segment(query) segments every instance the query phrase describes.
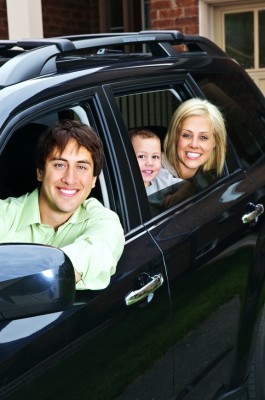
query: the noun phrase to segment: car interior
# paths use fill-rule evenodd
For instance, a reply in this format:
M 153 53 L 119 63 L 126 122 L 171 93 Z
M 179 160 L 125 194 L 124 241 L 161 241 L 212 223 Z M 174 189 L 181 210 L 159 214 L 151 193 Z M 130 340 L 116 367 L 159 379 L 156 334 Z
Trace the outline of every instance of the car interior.
M 59 120 L 67 118 L 80 120 L 85 123 L 89 124 L 86 112 L 81 106 L 66 109 L 55 112 L 25 125 L 15 131 L 7 143 L 0 157 L 0 198 L 4 199 L 8 197 L 17 197 L 34 190 L 38 184 L 36 177 L 35 156 L 35 149 L 38 138 L 43 131 L 49 126 Z M 167 129 L 167 125 L 172 113 L 180 100 L 171 91 L 157 92 L 140 93 L 129 96 L 123 96 L 116 99 L 122 113 L 126 125 L 130 128 L 139 126 L 154 131 L 160 138 L 163 152 L 163 144 Z M 107 207 L 110 208 L 106 184 L 103 171 L 97 181 L 95 188 L 92 189 L 90 196 L 96 198 Z M 168 189 L 148 198 L 152 214 L 154 216 L 162 212 L 165 208 L 154 208 L 154 204 L 157 206 L 159 199 L 169 193 Z M 153 104 L 154 108 L 162 107 L 162 111 L 157 113 L 150 113 L 150 108 Z M 227 156 L 228 165 L 235 159 L 229 150 Z M 170 188 L 170 193 L 176 192 L 180 185 L 174 185 Z M 228 168 L 226 163 L 223 176 L 228 175 Z M 164 101 L 167 106 L 167 111 L 164 110 Z

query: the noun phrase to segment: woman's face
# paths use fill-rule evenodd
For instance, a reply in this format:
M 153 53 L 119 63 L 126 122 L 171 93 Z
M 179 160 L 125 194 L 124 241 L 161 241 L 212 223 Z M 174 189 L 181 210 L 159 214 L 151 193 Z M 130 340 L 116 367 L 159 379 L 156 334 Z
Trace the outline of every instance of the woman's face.
M 207 162 L 215 146 L 215 139 L 211 127 L 211 123 L 208 116 L 192 116 L 187 118 L 183 121 L 178 139 L 177 148 L 177 155 L 179 162 L 180 174 L 182 179 L 187 179 L 193 176 L 201 166 Z

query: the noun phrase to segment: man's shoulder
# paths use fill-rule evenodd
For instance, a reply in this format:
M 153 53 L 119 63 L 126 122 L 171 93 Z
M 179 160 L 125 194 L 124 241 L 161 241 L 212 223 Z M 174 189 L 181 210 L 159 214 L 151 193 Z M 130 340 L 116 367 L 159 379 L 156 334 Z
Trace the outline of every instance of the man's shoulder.
M 101 217 L 101 219 L 104 218 L 112 216 L 112 217 L 117 218 L 118 218 L 118 215 L 113 211 L 106 207 L 99 201 L 95 198 L 92 197 L 86 200 L 82 203 L 82 207 L 86 210 L 88 214 L 96 216 L 97 215 Z
M 90 209 L 97 208 L 105 208 L 105 207 L 100 201 L 93 197 L 91 197 L 87 199 L 82 203 L 82 207 L 83 207 L 88 210 Z
M 7 224 L 8 223 L 9 223 L 15 219 L 19 220 L 25 209 L 25 205 L 27 204 L 28 194 L 27 194 L 17 197 L 11 197 L 4 199 L 0 199 L 0 211 L 1 221 L 3 217 Z
M 29 194 L 28 193 L 18 197 L 9 197 L 5 199 L 0 199 L 0 209 L 6 209 L 14 207 L 14 208 L 23 206 Z

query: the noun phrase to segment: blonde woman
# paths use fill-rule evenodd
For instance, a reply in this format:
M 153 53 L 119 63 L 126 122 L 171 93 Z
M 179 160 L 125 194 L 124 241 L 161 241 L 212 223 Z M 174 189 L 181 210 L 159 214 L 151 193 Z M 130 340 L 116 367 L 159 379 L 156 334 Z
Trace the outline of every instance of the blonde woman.
M 216 177 L 220 176 L 222 172 L 225 160 L 226 148 L 226 130 L 224 120 L 222 115 L 218 108 L 207 100 L 203 100 L 198 98 L 194 98 L 186 101 L 181 104 L 174 113 L 169 126 L 164 145 L 164 149 L 165 153 L 162 162 L 163 167 L 167 169 L 176 177 L 184 179 L 188 179 L 192 177 L 198 172 L 202 172 L 215 171 Z

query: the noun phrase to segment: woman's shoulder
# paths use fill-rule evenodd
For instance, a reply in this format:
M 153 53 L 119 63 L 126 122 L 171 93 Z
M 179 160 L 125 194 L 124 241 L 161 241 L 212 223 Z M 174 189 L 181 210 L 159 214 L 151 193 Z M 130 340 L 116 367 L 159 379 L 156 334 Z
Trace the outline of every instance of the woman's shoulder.
M 177 172 L 170 162 L 168 160 L 165 154 L 163 152 L 162 154 L 162 158 L 161 160 L 162 168 L 167 170 L 169 173 L 175 177 L 178 177 L 178 173 Z

